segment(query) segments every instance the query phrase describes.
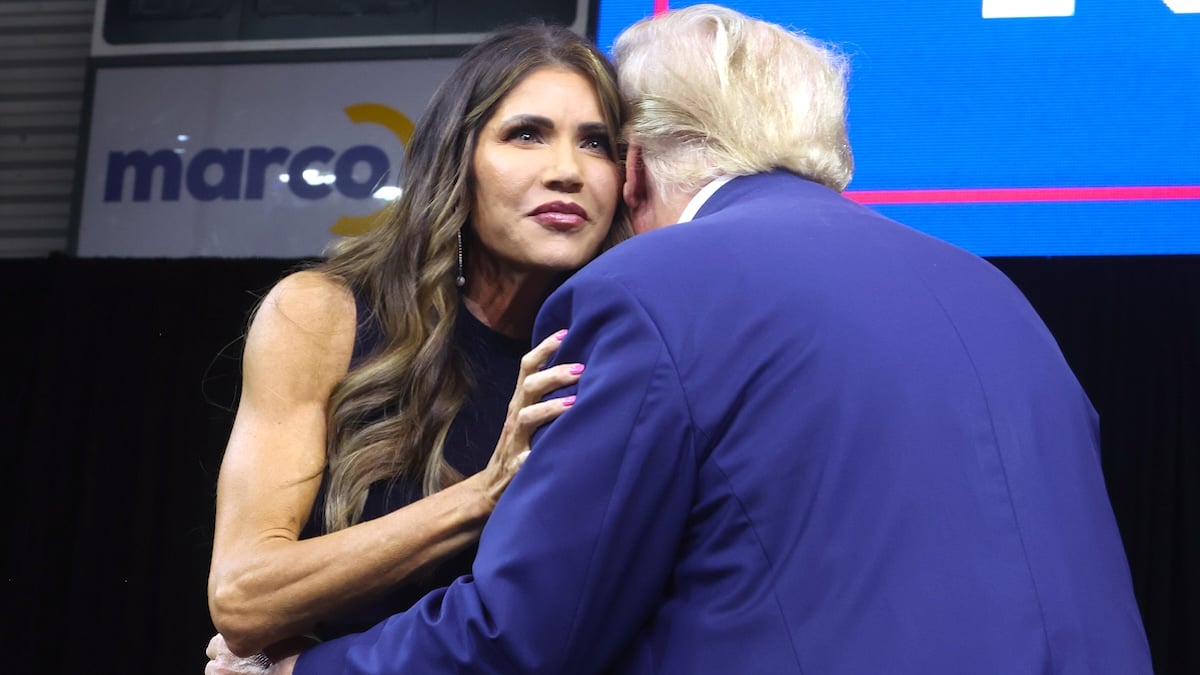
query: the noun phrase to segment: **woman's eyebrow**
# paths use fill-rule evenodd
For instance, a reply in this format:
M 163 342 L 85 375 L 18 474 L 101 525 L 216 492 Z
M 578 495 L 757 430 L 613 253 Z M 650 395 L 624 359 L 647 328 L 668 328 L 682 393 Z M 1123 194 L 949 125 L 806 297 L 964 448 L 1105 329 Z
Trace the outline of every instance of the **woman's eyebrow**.
M 608 126 L 602 122 L 586 122 L 578 125 L 578 130 L 581 135 L 589 136 L 592 135 L 608 135 Z
M 555 128 L 554 122 L 549 118 L 542 116 L 530 114 L 518 114 L 508 118 L 504 121 L 502 126 L 507 127 L 526 125 L 534 126 L 551 130 Z

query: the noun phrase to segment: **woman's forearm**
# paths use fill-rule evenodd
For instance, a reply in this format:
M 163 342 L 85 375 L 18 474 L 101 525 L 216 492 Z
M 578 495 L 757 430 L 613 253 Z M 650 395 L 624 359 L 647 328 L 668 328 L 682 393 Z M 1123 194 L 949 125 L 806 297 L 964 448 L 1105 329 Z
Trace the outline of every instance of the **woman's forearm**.
M 425 566 L 448 558 L 476 541 L 494 503 L 486 489 L 487 481 L 482 473 L 382 517 L 323 536 L 297 541 L 290 534 L 266 532 L 218 567 L 216 560 L 210 585 L 210 610 L 215 624 L 235 654 L 253 654 L 281 640 L 310 631 L 317 620 L 332 617 L 361 600 L 378 595 L 405 580 Z

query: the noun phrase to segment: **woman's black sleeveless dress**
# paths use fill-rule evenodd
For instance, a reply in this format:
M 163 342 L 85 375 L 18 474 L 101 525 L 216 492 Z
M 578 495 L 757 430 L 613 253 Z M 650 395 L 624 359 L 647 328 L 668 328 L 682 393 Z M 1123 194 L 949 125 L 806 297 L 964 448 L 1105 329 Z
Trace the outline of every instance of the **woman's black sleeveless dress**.
M 479 321 L 460 302 L 455 329 L 455 345 L 466 360 L 476 383 L 452 425 L 443 449 L 447 461 L 465 477 L 474 474 L 486 467 L 502 429 L 519 370 L 520 359 L 529 347 L 528 342 L 496 333 Z M 415 579 L 335 620 L 322 623 L 315 628 L 315 635 L 324 640 L 367 629 L 395 613 L 405 610 L 431 590 L 445 586 L 459 576 L 469 573 L 477 548 L 473 546 L 431 569 L 417 574 Z M 421 498 L 420 481 L 398 478 L 374 484 L 369 491 L 362 520 L 380 517 Z M 350 368 L 354 368 L 374 349 L 380 339 L 380 327 L 368 318 L 363 305 L 357 301 L 358 325 Z M 302 539 L 323 533 L 322 514 L 326 486 L 323 482 Z

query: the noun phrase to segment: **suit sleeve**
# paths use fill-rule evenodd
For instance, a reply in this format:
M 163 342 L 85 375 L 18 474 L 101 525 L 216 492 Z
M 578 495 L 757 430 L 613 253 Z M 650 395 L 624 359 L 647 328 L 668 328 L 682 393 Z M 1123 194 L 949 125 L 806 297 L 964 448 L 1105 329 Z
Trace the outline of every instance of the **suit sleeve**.
M 558 353 L 559 361 L 587 364 L 578 386 L 576 404 L 535 438 L 531 455 L 497 506 L 483 532 L 473 572 L 364 633 L 327 642 L 302 655 L 295 670 L 298 675 L 456 673 L 591 673 L 609 668 L 657 608 L 667 585 L 691 504 L 696 474 L 695 433 L 675 365 L 654 321 L 624 285 L 583 272 L 553 295 L 539 315 L 535 338 L 567 325 L 569 333 Z

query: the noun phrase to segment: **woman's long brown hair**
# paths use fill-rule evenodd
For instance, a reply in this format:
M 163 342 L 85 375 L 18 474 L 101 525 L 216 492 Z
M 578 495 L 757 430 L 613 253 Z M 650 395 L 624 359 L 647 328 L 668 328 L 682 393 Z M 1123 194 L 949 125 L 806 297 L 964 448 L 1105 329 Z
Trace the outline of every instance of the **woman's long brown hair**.
M 499 31 L 467 53 L 432 99 L 407 148 L 399 198 L 390 206 L 383 222 L 368 233 L 339 243 L 329 258 L 315 268 L 344 283 L 369 310 L 370 319 L 380 327 L 381 339 L 374 352 L 336 386 L 329 401 L 324 522 L 326 531 L 333 532 L 360 520 L 370 485 L 403 474 L 420 481 L 427 495 L 463 478 L 443 458 L 444 440 L 472 385 L 470 374 L 452 342 L 460 295 L 454 281 L 457 274 L 457 236 L 469 224 L 473 180 L 471 166 L 478 135 L 502 98 L 534 70 L 552 65 L 577 71 L 595 85 L 615 161 L 619 161 L 619 135 L 625 112 L 611 65 L 593 45 L 563 27 L 530 24 Z M 629 227 L 621 208 L 605 246 L 629 236 Z

